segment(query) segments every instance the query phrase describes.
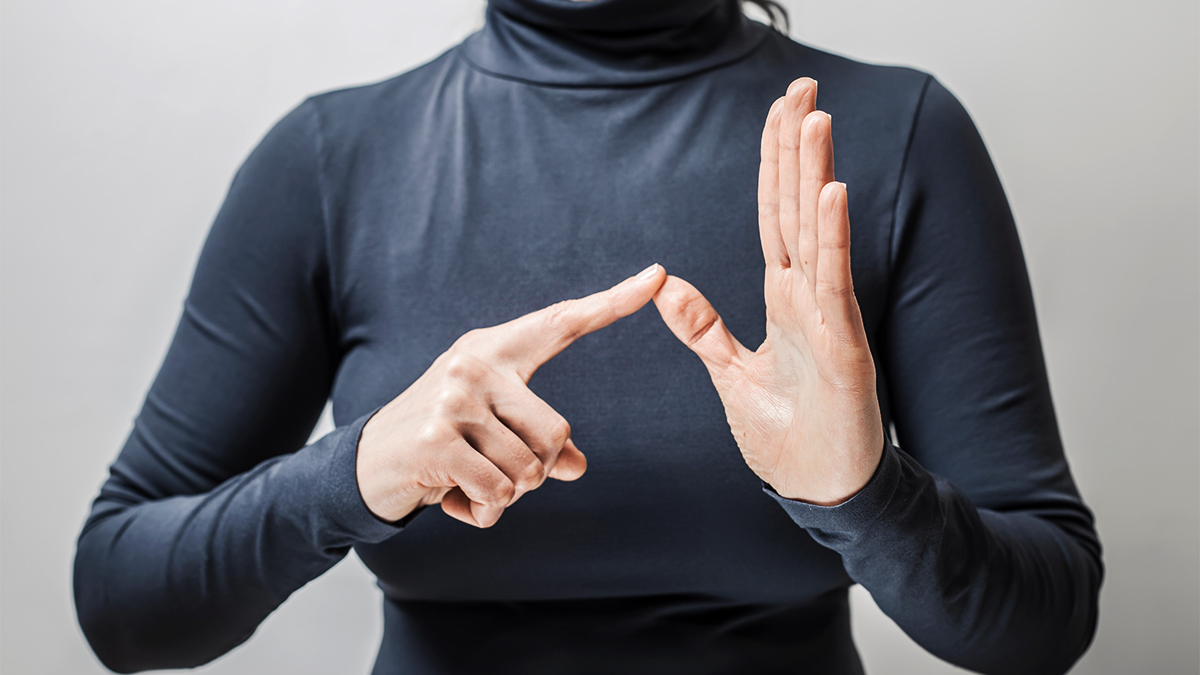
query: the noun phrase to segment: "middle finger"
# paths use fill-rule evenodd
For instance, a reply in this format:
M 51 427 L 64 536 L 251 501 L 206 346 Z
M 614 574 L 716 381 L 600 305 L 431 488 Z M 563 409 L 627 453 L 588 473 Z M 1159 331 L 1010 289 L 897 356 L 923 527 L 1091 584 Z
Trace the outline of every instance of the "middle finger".
M 523 384 L 498 375 L 495 382 L 489 389 L 489 404 L 497 419 L 520 438 L 525 445 L 541 460 L 548 472 L 553 469 L 559 456 L 570 437 L 571 429 L 565 418 Z
M 798 246 L 802 221 L 801 204 L 801 186 L 802 172 L 800 152 L 802 139 L 802 126 L 807 115 L 814 110 L 817 85 L 813 79 L 805 77 L 795 80 L 789 87 L 785 101 L 779 132 L 779 216 L 780 232 L 790 260 L 790 266 L 798 272 L 804 269 L 804 262 L 801 258 Z

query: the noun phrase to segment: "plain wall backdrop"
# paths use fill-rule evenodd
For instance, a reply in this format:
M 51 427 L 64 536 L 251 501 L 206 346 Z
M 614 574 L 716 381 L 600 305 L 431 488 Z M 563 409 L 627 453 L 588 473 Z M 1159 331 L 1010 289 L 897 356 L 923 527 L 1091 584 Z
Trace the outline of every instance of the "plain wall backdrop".
M 12 674 L 103 673 L 79 633 L 70 596 L 74 539 L 106 470 L 123 442 L 173 333 L 201 243 L 237 166 L 275 120 L 310 93 L 389 77 L 432 58 L 481 25 L 483 0 L 324 0 L 88 1 L 5 0 L 0 7 L 0 384 L 0 671 Z M 960 1 L 791 0 L 793 38 L 862 60 L 910 65 L 932 72 L 961 98 L 983 132 L 1013 206 L 1031 274 L 1050 378 L 1069 459 L 1085 499 L 1096 514 L 1107 566 L 1098 636 L 1075 674 L 1197 673 L 1200 660 L 1200 485 L 1200 8 L 1195 0 L 1151 0 L 1135 3 L 1052 0 Z M 367 673 L 381 632 L 379 592 L 354 556 L 296 594 L 244 646 L 204 669 L 204 673 Z M 854 629 L 865 663 L 873 674 L 956 672 L 914 646 L 856 587 Z

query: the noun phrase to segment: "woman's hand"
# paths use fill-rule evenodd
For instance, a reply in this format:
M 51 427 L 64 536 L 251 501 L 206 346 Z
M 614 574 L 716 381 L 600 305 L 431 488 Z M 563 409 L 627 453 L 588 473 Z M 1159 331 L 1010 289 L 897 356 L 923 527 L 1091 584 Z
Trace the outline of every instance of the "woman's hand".
M 852 284 L 849 252 L 850 232 L 845 184 L 834 182 L 830 116 L 815 109 L 816 81 L 802 77 L 772 106 L 763 132 L 759 184 L 759 224 L 766 266 L 764 290 L 767 316 L 766 339 L 755 353 L 746 348 L 730 333 L 708 301 L 686 281 L 670 276 L 654 299 L 669 328 L 702 359 L 722 400 L 732 432 L 749 467 L 782 496 L 822 505 L 836 505 L 856 494 L 869 481 L 880 460 L 885 439 L 875 389 L 875 369 Z
M 578 339 L 640 309 L 654 295 L 667 277 L 660 266 L 655 265 L 609 289 L 577 300 L 567 300 L 503 324 L 465 333 L 410 387 L 378 411 L 364 427 L 359 443 L 356 469 L 360 492 L 368 508 L 380 518 L 395 522 L 422 505 L 440 503 L 447 515 L 479 527 L 489 527 L 523 494 L 540 486 L 547 476 L 566 481 L 578 479 L 586 469 L 586 458 L 570 440 L 570 427 L 566 420 L 526 387 L 536 369 Z

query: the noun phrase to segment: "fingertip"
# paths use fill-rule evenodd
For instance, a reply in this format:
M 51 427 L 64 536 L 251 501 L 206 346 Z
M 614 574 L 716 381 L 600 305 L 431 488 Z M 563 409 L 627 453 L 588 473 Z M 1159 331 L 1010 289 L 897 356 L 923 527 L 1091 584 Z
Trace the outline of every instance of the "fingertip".
M 848 207 L 848 198 L 845 184 L 837 181 L 831 181 L 821 188 L 818 203 L 818 216 L 819 238 L 831 241 L 840 241 L 842 236 L 839 232 L 846 227 L 849 218 Z
M 763 136 L 764 144 L 769 139 L 773 139 L 777 133 L 786 108 L 787 97 L 781 96 L 774 101 L 770 108 L 764 125 Z
M 664 278 L 663 282 L 657 290 L 654 297 L 656 301 L 671 284 L 674 277 L 668 273 Z
M 635 276 L 638 281 L 648 280 L 655 276 L 659 273 L 660 267 L 659 263 L 653 263 L 637 275 Z
M 563 482 L 572 482 L 577 480 L 585 474 L 587 469 L 587 460 L 584 454 L 574 447 L 573 443 L 569 442 L 560 454 L 554 466 L 549 473 L 550 477 Z
M 574 474 L 563 471 L 556 468 L 550 472 L 549 477 L 560 482 L 574 482 L 584 475 L 582 473 Z
M 655 287 L 656 292 L 666 280 L 668 276 L 664 266 L 658 263 L 655 264 L 656 270 L 653 278 L 656 282 Z
M 817 82 L 813 79 L 806 76 L 797 79 L 791 82 L 787 90 L 787 96 L 800 98 L 810 93 L 815 95 L 817 87 Z
M 613 319 L 626 316 L 636 311 L 649 301 L 658 290 L 666 276 L 664 268 L 658 263 L 653 263 L 638 273 L 621 281 L 607 291 L 601 292 L 608 294 L 606 302 L 611 307 L 616 308 L 617 314 Z M 588 332 L 597 329 L 592 327 Z
M 491 527 L 497 523 L 504 511 L 504 507 L 496 507 L 472 502 L 471 507 L 472 515 L 476 522 L 476 526 L 482 529 L 486 529 Z
M 455 519 L 472 526 L 481 527 L 473 511 L 473 504 L 466 496 L 459 487 L 455 487 L 445 495 L 440 503 L 443 512 Z
M 768 114 L 768 121 L 775 121 L 777 122 L 782 113 L 786 100 L 786 96 L 780 96 L 772 102 Z
M 806 129 L 815 131 L 822 129 L 831 129 L 831 115 L 821 110 L 814 110 L 806 115 L 803 124 Z
M 821 201 L 834 205 L 840 202 L 844 202 L 847 197 L 847 187 L 845 183 L 837 181 L 831 181 L 823 186 L 821 190 L 820 197 Z
M 646 285 L 653 289 L 652 293 L 656 292 L 663 282 L 666 277 L 666 272 L 662 265 L 655 262 L 630 279 L 634 284 L 638 286 Z

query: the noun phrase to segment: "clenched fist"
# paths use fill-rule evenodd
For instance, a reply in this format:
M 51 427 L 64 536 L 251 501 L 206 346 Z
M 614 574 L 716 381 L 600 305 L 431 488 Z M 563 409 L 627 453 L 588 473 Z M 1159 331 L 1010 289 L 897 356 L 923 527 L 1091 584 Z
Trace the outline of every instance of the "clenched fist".
M 869 481 L 879 463 L 885 441 L 875 387 L 875 369 L 851 279 L 849 218 L 845 185 L 835 182 L 830 116 L 815 109 L 816 81 L 801 77 L 770 109 L 762 138 L 759 195 L 760 236 L 766 264 L 764 291 L 767 316 L 766 339 L 756 352 L 745 348 L 729 331 L 709 302 L 689 283 L 670 276 L 654 299 L 670 329 L 702 359 L 722 400 L 734 438 L 750 468 L 782 496 L 827 506 L 839 504 L 857 493 Z
M 395 522 L 422 505 L 441 503 L 442 509 L 454 518 L 479 527 L 490 527 L 519 496 L 540 486 L 547 477 L 572 481 L 585 473 L 586 459 L 570 438 L 570 427 L 566 420 L 526 387 L 535 370 L 577 339 L 634 312 L 647 303 L 667 278 L 660 265 L 655 265 L 609 289 L 580 299 L 565 301 L 497 326 L 470 331 L 457 340 L 418 380 L 369 419 L 359 441 L 356 469 L 360 492 L 368 508 L 380 518 Z

